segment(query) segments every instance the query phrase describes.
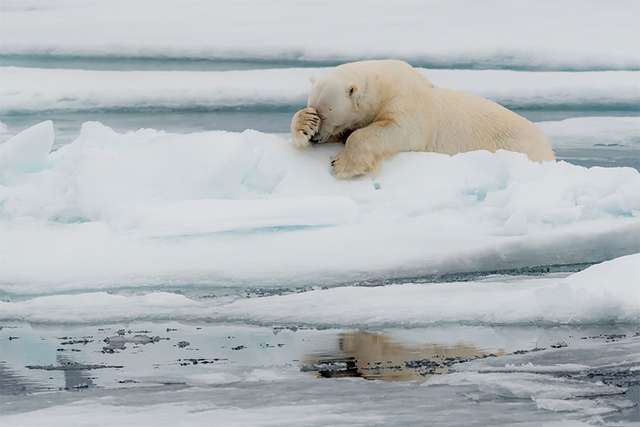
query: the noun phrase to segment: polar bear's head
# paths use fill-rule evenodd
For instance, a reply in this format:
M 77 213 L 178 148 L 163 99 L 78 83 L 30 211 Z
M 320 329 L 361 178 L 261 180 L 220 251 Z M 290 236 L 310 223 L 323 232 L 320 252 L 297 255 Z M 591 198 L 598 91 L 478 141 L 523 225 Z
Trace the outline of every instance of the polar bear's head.
M 365 99 L 365 82 L 350 73 L 346 73 L 341 70 L 334 71 L 316 80 L 312 79 L 312 89 L 308 99 L 308 107 L 315 108 L 321 119 L 320 128 L 311 140 L 316 143 L 324 143 L 332 136 L 346 134 L 362 126 L 366 116 L 363 106 Z

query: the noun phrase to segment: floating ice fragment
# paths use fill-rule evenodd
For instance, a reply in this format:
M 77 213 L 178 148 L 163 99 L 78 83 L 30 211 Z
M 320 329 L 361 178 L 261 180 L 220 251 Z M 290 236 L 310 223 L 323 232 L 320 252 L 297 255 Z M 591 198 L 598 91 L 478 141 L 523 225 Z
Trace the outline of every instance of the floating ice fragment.
M 14 175 L 24 173 L 36 172 L 45 168 L 48 164 L 48 157 L 54 142 L 54 130 L 52 121 L 44 121 L 19 133 L 0 145 L 0 184 L 6 181 Z

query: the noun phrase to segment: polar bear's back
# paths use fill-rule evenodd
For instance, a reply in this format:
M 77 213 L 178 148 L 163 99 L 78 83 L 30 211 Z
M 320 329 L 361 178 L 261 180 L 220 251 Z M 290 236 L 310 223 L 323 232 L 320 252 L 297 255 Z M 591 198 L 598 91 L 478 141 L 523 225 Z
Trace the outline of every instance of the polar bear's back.
M 535 161 L 553 160 L 555 156 L 547 139 L 541 130 L 525 118 L 490 100 L 468 93 L 436 87 L 419 71 L 406 62 L 398 60 L 369 60 L 349 63 L 336 67 L 335 72 L 346 81 L 355 81 L 363 85 L 365 96 L 374 110 L 378 111 L 378 116 L 390 119 L 401 132 L 390 144 L 400 151 L 431 151 L 448 154 L 479 150 L 488 150 L 494 152 L 501 149 L 522 152 Z
M 369 79 L 376 79 L 376 84 L 392 84 L 394 89 L 400 91 L 404 88 L 431 88 L 433 85 L 426 76 L 406 62 L 399 60 L 367 60 L 343 64 L 336 67 L 337 72 L 346 73 L 356 75 L 360 78 Z
M 435 146 L 435 151 L 451 154 L 482 149 L 494 152 L 501 149 L 525 153 L 531 160 L 537 161 L 554 160 L 555 156 L 549 142 L 543 132 L 535 125 L 525 118 L 506 108 L 490 100 L 468 93 L 448 89 L 434 88 L 430 102 L 431 106 L 424 120 L 434 122 L 430 127 L 435 125 L 439 132 L 434 140 Z

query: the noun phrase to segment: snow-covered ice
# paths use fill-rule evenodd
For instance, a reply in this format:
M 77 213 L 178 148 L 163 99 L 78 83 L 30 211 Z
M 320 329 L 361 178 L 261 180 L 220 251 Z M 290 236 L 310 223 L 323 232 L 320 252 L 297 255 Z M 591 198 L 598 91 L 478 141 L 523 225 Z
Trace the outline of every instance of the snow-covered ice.
M 266 323 L 302 324 L 315 326 L 374 327 L 397 325 L 414 327 L 442 323 L 499 324 L 582 324 L 628 322 L 640 321 L 640 254 L 635 254 L 599 264 L 565 278 L 525 279 L 511 283 L 485 281 L 438 284 L 403 284 L 374 287 L 360 286 L 345 286 L 322 290 L 314 290 L 286 295 L 234 300 L 222 299 L 198 301 L 172 293 L 155 292 L 144 295 L 113 295 L 102 292 L 70 295 L 43 296 L 17 302 L 0 302 L 0 320 L 18 320 L 35 322 L 83 323 L 170 319 L 193 320 L 239 321 Z
M 610 406 L 593 398 L 624 393 L 619 387 L 601 384 L 586 384 L 582 381 L 574 381 L 563 378 L 552 378 L 531 373 L 453 373 L 433 380 L 429 385 L 443 384 L 452 385 L 464 385 L 479 384 L 483 390 L 485 399 L 492 394 L 496 398 L 529 398 L 534 401 L 539 408 L 559 412 L 582 412 L 588 415 L 602 415 L 620 409 L 614 405 Z M 630 401 L 622 404 L 628 407 L 634 406 Z
M 548 121 L 536 123 L 554 143 L 554 147 L 569 148 L 583 148 L 588 147 L 640 151 L 640 117 L 580 117 L 557 121 Z M 638 155 L 634 153 L 629 155 Z
M 629 166 L 640 170 L 640 117 L 577 117 L 558 121 L 545 121 L 537 123 L 543 130 L 552 142 L 557 156 L 569 162 L 586 166 Z
M 200 303 L 175 293 L 155 292 L 143 295 L 114 295 L 103 292 L 82 294 L 45 296 L 17 302 L 0 302 L 0 319 L 7 320 L 13 319 L 37 322 L 87 323 L 129 321 L 136 320 L 199 319 L 206 319 L 209 310 Z
M 301 323 L 319 325 L 374 326 L 393 325 L 414 326 L 435 323 L 457 322 L 501 324 L 520 323 L 578 323 L 637 322 L 640 318 L 640 253 L 599 264 L 563 279 L 531 279 L 516 283 L 486 283 L 408 284 L 374 287 L 341 287 L 325 290 L 318 290 L 295 294 L 237 301 L 215 310 L 229 318 L 265 322 Z
M 464 420 L 465 425 L 482 426 L 488 417 L 497 425 L 511 425 L 525 417 L 536 426 L 560 418 L 551 411 L 539 410 L 539 406 L 531 398 L 513 398 L 507 412 L 500 404 L 487 401 L 482 406 L 462 396 L 473 393 L 477 386 L 469 383 L 448 387 L 436 386 L 426 389 L 418 386 L 393 383 L 373 383 L 362 381 L 346 381 L 328 380 L 323 384 L 315 379 L 308 378 L 282 384 L 265 382 L 235 384 L 204 388 L 190 388 L 180 392 L 125 390 L 103 397 L 93 395 L 70 402 L 60 402 L 56 405 L 21 413 L 2 416 L 0 420 L 8 425 L 33 426 L 94 426 L 109 425 L 130 426 L 147 425 L 153 419 L 153 425 L 166 426 L 185 424 L 192 426 L 210 426 L 213 422 L 228 426 L 355 426 L 388 425 L 414 425 L 422 423 L 426 418 L 438 425 L 455 426 Z M 595 409 L 604 405 L 582 398 L 568 412 L 572 417 L 589 415 L 587 404 Z M 573 398 L 561 401 L 567 405 L 572 404 Z M 574 420 L 571 426 L 586 425 Z M 478 393 L 491 399 L 491 393 Z M 313 404 L 305 404 L 306 399 L 313 399 Z M 446 410 L 442 407 L 443 401 L 447 403 Z
M 0 67 L 0 110 L 6 113 L 30 113 L 46 111 L 76 111 L 158 109 L 214 109 L 248 107 L 287 107 L 304 105 L 310 86 L 309 78 L 327 72 L 328 68 L 299 68 L 229 71 L 98 71 L 12 67 Z M 630 109 L 635 111 L 640 103 L 640 71 L 609 71 L 576 73 L 560 72 L 537 72 L 502 70 L 452 70 L 422 69 L 423 73 L 437 86 L 469 91 L 490 98 L 511 108 Z
M 478 67 L 516 67 L 534 69 L 570 69 L 574 70 L 640 68 L 640 54 L 636 46 L 640 33 L 635 18 L 640 12 L 638 3 L 632 0 L 617 2 L 615 7 L 597 0 L 573 0 L 560 3 L 544 1 L 511 2 L 496 0 L 480 3 L 457 0 L 448 2 L 411 0 L 390 3 L 382 0 L 368 1 L 251 1 L 234 2 L 213 8 L 207 0 L 190 1 L 188 5 L 169 1 L 63 1 L 54 3 L 39 1 L 6 1 L 2 3 L 3 24 L 0 28 L 0 54 L 71 56 L 218 58 L 277 60 L 346 60 L 371 57 L 399 57 L 430 65 Z
M 287 139 L 254 131 L 169 134 L 149 129 L 120 134 L 98 123 L 85 123 L 78 140 L 49 153 L 53 138 L 50 124 L 42 123 L 0 145 L 0 158 L 20 158 L 20 162 L 0 163 L 0 233 L 3 241 L 0 276 L 2 290 L 19 293 L 58 289 L 83 289 L 117 285 L 212 283 L 265 285 L 326 284 L 385 277 L 402 277 L 451 272 L 487 271 L 541 265 L 593 262 L 640 251 L 640 172 L 630 168 L 585 168 L 562 162 L 534 163 L 513 152 L 475 152 L 450 156 L 432 153 L 403 153 L 386 162 L 378 174 L 347 182 L 334 179 L 328 163 L 339 147 L 328 145 L 304 152 L 296 151 Z
M 1 145 L 0 146 L 0 182 L 5 183 L 11 181 L 13 175 L 18 175 L 41 170 L 48 165 L 48 158 L 54 142 L 54 135 L 53 124 L 49 121 L 45 121 L 20 133 Z
M 213 408 L 208 405 L 191 405 L 185 402 L 177 404 L 161 404 L 142 407 L 134 413 L 121 410 L 107 403 L 80 402 L 72 405 L 54 407 L 19 415 L 3 417 L 7 425 L 34 426 L 61 426 L 65 425 L 84 426 L 102 426 L 107 425 L 132 426 L 148 425 L 149 418 L 154 418 L 153 425 L 169 427 L 182 424 L 186 421 L 193 426 L 206 426 L 214 422 L 218 425 L 243 427 L 248 425 L 255 426 L 324 426 L 328 425 L 357 426 L 375 425 L 383 420 L 382 416 L 361 416 L 353 404 L 300 405 L 296 404 L 248 408 Z

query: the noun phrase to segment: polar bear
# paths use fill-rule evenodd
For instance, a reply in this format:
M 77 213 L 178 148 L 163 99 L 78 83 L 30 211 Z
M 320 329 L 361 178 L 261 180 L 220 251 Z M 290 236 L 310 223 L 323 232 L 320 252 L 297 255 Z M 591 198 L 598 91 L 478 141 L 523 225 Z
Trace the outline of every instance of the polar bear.
M 524 153 L 533 161 L 553 160 L 555 156 L 547 139 L 540 129 L 523 117 L 487 99 L 458 91 L 435 87 L 427 78 L 407 63 L 399 60 L 371 60 L 342 64 L 313 83 L 306 107 L 294 114 L 291 124 L 292 140 L 295 146 L 304 148 L 316 143 L 340 142 L 346 145 L 332 162 L 333 172 L 337 178 L 350 178 L 376 170 L 382 160 L 399 152 L 408 151 L 425 151 L 452 154 L 475 150 L 488 150 L 492 152 L 501 149 Z

